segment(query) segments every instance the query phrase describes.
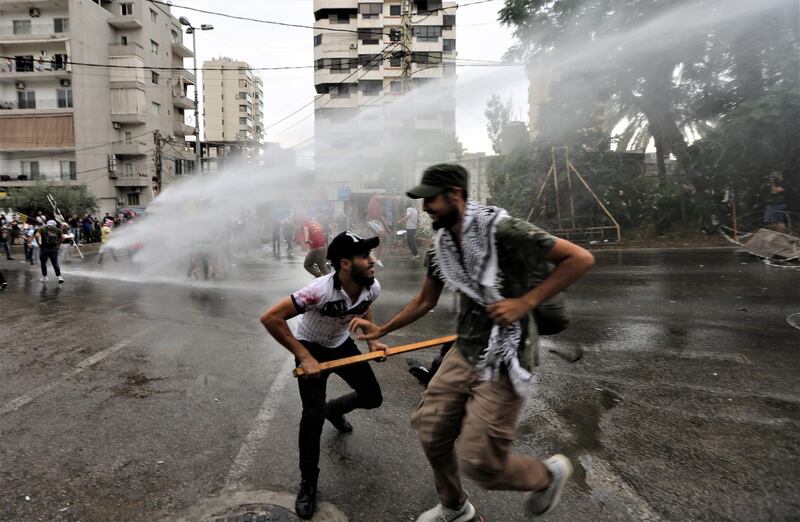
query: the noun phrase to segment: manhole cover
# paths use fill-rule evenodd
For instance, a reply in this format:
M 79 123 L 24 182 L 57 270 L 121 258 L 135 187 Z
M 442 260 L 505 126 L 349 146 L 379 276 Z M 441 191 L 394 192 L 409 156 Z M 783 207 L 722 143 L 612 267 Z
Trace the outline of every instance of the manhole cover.
M 205 519 L 205 522 L 258 522 L 277 521 L 288 522 L 301 520 L 299 517 L 287 509 L 283 507 L 271 504 L 247 504 L 232 508 L 224 512 L 217 514 Z

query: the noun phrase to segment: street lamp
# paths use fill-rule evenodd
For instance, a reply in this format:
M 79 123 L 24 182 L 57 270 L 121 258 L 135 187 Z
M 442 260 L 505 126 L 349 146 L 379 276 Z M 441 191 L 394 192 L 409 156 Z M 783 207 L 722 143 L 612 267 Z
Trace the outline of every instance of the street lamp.
M 201 173 L 201 153 L 200 136 L 199 117 L 198 94 L 197 58 L 196 55 L 196 39 L 195 35 L 198 28 L 194 27 L 186 17 L 182 16 L 179 19 L 179 23 L 184 26 L 187 26 L 186 34 L 192 34 L 193 54 L 193 71 L 195 79 L 194 96 L 195 108 L 194 110 L 195 118 L 195 173 Z M 201 24 L 199 29 L 203 31 L 213 30 L 215 28 L 210 24 Z

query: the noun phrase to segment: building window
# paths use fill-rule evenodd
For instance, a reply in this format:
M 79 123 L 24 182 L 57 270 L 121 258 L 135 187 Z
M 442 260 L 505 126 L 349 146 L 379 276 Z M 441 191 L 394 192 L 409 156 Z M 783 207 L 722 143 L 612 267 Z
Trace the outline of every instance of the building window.
M 66 70 L 66 66 L 68 61 L 68 56 L 65 54 L 55 54 L 51 61 L 51 68 L 54 70 Z
M 248 108 L 247 105 L 239 105 L 239 112 L 248 112 Z
M 17 91 L 18 101 L 18 109 L 36 109 L 36 100 L 35 91 Z
M 120 6 L 121 10 L 121 14 L 124 16 L 128 16 L 133 15 L 133 3 L 121 3 Z
M 412 61 L 421 64 L 441 64 L 442 60 L 442 52 L 412 52 Z
M 36 180 L 40 179 L 39 161 L 20 161 L 21 169 L 21 174 L 27 177 L 28 180 Z
M 395 80 L 390 82 L 390 87 L 391 93 L 402 93 L 402 81 L 398 80 Z
M 361 80 L 359 83 L 359 87 L 363 95 L 368 96 L 375 96 L 383 92 L 383 80 Z
M 156 11 L 152 9 L 150 9 L 150 14 L 151 22 L 153 23 L 157 23 L 157 20 L 158 16 Z
M 124 142 L 125 144 L 129 144 L 132 143 L 132 132 L 130 131 L 125 131 L 124 134 Z
M 248 121 L 248 118 L 246 117 L 240 117 L 239 120 L 240 125 L 247 125 Z
M 32 55 L 24 55 L 20 56 L 18 55 L 14 57 L 15 64 L 15 68 L 16 72 L 32 72 L 34 69 L 34 61 Z
M 69 18 L 54 18 L 54 33 L 65 33 L 69 32 Z
M 76 161 L 62 160 L 60 163 L 60 180 L 76 180 Z
M 349 98 L 351 93 L 350 89 L 350 85 L 345 84 L 330 86 L 328 92 L 331 98 Z
M 450 52 L 455 51 L 456 45 L 456 40 L 454 39 L 443 39 L 443 51 L 448 52 Z
M 402 67 L 402 55 L 398 54 L 393 54 L 390 58 L 390 67 L 397 68 Z
M 359 55 L 358 60 L 359 66 L 366 70 L 375 70 L 379 69 L 382 59 L 380 56 L 368 55 Z
M 140 204 L 140 195 L 137 193 L 128 193 L 127 196 L 128 206 L 134 207 L 138 207 Z
M 240 130 L 239 133 L 239 138 L 243 139 L 247 139 L 248 137 L 248 131 L 244 130 Z
M 160 113 L 160 109 L 161 105 L 160 104 L 156 102 L 152 102 L 151 106 L 152 114 L 158 116 Z
M 443 17 L 443 25 L 445 29 L 452 29 L 456 24 L 456 15 L 452 14 L 444 14 Z
M 240 91 L 238 94 L 238 99 L 242 100 L 246 100 L 248 96 L 247 92 Z
M 151 46 L 151 52 L 155 54 L 158 54 L 159 45 L 156 41 L 152 40 L 150 40 Z
M 159 82 L 160 75 L 154 71 L 151 71 L 151 82 L 154 84 L 158 84 Z
M 418 41 L 423 41 L 433 42 L 437 41 L 442 34 L 442 26 L 413 26 L 413 36 L 417 37 Z
M 31 34 L 31 20 L 13 20 L 13 34 L 17 35 L 20 34 Z
M 248 83 L 246 80 L 240 79 L 239 82 L 239 87 L 242 88 L 246 88 L 248 87 Z
M 171 29 L 172 42 L 180 44 L 181 43 L 181 37 L 179 32 L 173 29 L 172 31 Z
M 402 14 L 402 6 L 400 5 L 390 5 L 390 15 L 393 16 L 401 16 Z
M 318 46 L 322 44 L 322 40 L 323 36 L 322 34 L 319 34 L 314 36 L 314 46 Z
M 329 24 L 349 24 L 350 20 L 350 14 L 329 14 Z
M 362 16 L 362 18 L 377 18 L 382 12 L 382 3 L 359 3 L 359 12 Z
M 57 104 L 59 108 L 69 108 L 73 107 L 72 89 L 56 89 L 57 97 Z
M 368 28 L 366 29 L 358 29 L 358 38 L 366 45 L 372 45 L 379 44 L 382 36 L 382 29 L 378 28 Z
M 131 163 L 126 163 L 125 166 L 125 176 L 130 177 L 134 176 L 133 175 L 133 169 L 134 165 Z
M 124 46 L 127 46 L 128 44 L 128 37 L 126 36 L 121 36 L 120 39 L 120 44 Z

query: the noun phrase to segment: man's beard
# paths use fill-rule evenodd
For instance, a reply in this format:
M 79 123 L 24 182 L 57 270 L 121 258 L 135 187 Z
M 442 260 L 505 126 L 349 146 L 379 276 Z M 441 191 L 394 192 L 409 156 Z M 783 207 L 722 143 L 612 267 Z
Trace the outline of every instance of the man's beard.
M 449 208 L 446 214 L 442 215 L 437 219 L 432 222 L 432 227 L 434 230 L 445 229 L 449 229 L 458 222 L 458 210 L 454 206 Z
M 366 276 L 361 269 L 358 269 L 354 264 L 351 269 L 351 279 L 355 282 L 360 286 L 365 288 L 369 288 L 374 282 L 374 276 L 372 277 Z

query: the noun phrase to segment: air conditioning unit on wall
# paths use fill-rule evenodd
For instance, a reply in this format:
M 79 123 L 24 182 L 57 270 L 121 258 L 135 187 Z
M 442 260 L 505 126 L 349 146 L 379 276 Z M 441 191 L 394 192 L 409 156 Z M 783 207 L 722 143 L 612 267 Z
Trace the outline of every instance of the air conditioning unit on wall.
M 358 44 L 356 43 L 351 43 L 349 47 L 350 47 L 351 50 L 355 50 L 358 49 Z
M 21 81 L 16 81 L 15 84 L 15 88 L 18 90 L 24 90 L 26 85 L 25 86 L 25 82 Z
M 40 9 L 33 7 L 29 9 L 29 13 L 30 17 L 36 18 L 40 16 L 41 12 L 40 13 Z
M 117 130 L 120 130 L 122 127 L 123 126 L 119 123 L 115 122 L 113 124 L 113 128 Z
M 70 87 L 71 85 L 71 80 L 69 79 L 61 79 L 60 81 L 60 85 L 63 87 Z

